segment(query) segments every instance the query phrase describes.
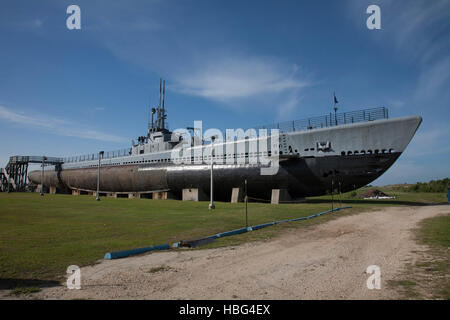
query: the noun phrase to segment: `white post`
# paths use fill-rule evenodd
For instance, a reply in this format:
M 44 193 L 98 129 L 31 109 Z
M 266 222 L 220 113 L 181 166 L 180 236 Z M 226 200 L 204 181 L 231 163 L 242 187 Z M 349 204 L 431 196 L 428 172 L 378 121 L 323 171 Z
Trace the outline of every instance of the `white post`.
M 214 151 L 214 142 L 215 136 L 212 136 L 211 139 L 211 163 L 210 176 L 211 174 L 210 181 L 210 200 L 209 209 L 215 209 L 215 206 L 213 200 L 213 169 L 214 157 L 213 159 Z
M 96 201 L 100 201 L 99 193 L 100 185 L 100 173 L 101 159 L 104 153 L 104 151 L 100 151 L 99 154 L 98 170 L 97 183 L 97 188 Z
M 40 195 L 42 196 L 44 195 L 43 191 L 44 187 L 44 168 L 45 160 L 45 156 L 43 156 L 42 161 L 41 179 L 41 186 Z

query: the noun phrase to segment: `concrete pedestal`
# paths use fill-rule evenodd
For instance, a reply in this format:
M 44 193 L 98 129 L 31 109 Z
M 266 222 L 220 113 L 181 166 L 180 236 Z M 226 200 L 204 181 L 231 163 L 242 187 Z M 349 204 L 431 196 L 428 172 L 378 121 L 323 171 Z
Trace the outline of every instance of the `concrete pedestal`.
M 271 204 L 279 204 L 280 202 L 291 201 L 293 200 L 289 194 L 287 189 L 272 189 L 271 202 Z
M 41 188 L 42 188 L 41 184 L 38 184 L 37 188 L 36 188 L 35 192 L 39 193 L 41 192 Z M 43 192 L 46 193 L 47 189 L 44 185 Z M 13 188 L 11 185 L 11 190 L 13 190 Z
M 79 194 L 80 196 L 80 190 L 72 189 L 72 195 L 78 196 Z
M 203 201 L 208 200 L 208 199 L 204 192 L 196 188 L 191 188 L 187 189 L 183 189 L 182 196 L 182 200 L 185 201 Z
M 139 192 L 135 193 L 129 193 L 128 196 L 129 199 L 140 199 L 141 197 L 141 193 L 137 193 Z
M 242 202 L 244 199 L 243 195 L 243 191 L 242 188 L 233 188 L 232 191 L 231 199 L 231 203 L 233 203 Z

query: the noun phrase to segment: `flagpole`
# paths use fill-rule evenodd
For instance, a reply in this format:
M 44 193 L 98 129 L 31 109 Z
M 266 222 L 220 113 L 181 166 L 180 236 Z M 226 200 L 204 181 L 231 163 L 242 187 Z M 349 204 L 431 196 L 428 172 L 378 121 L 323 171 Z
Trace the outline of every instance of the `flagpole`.
M 337 105 L 336 105 L 338 102 L 336 98 L 335 91 L 334 93 L 334 105 L 335 119 L 335 123 L 336 127 L 338 125 L 337 120 Z

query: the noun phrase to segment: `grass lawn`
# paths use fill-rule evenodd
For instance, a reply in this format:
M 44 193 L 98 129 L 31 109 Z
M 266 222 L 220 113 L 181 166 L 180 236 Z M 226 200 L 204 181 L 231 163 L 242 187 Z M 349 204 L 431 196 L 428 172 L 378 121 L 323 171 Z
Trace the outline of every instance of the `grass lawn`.
M 106 252 L 135 248 L 201 237 L 245 226 L 245 204 L 241 203 L 235 204 L 218 202 L 214 211 L 208 211 L 208 202 L 186 202 L 170 200 L 127 199 L 103 198 L 99 203 L 91 196 L 53 195 L 46 194 L 43 198 L 36 193 L 0 193 L 0 287 L 18 287 L 24 283 L 39 286 L 42 281 L 60 281 L 68 266 L 74 264 L 80 266 L 91 264 L 102 258 Z M 246 241 L 263 240 L 280 234 L 285 228 L 296 228 L 318 223 L 341 216 L 374 209 L 379 206 L 408 205 L 421 205 L 425 203 L 446 202 L 446 194 L 435 194 L 405 193 L 396 192 L 397 200 L 355 200 L 348 194 L 343 195 L 343 205 L 352 205 L 352 209 L 340 211 L 303 222 L 295 222 L 272 227 L 236 236 L 221 239 L 205 247 L 239 244 Z M 290 218 L 305 216 L 331 209 L 330 196 L 309 198 L 305 203 L 276 205 L 257 203 L 249 203 L 249 225 Z M 382 189 L 389 194 L 393 190 Z
M 450 253 L 448 249 L 450 246 L 450 215 L 445 215 L 426 219 L 422 221 L 416 232 L 417 241 L 424 244 L 428 245 L 429 249 L 423 257 L 413 264 L 409 265 L 401 280 L 391 281 L 390 285 L 396 288 L 398 292 L 407 298 L 416 299 L 422 298 L 441 299 L 450 300 Z

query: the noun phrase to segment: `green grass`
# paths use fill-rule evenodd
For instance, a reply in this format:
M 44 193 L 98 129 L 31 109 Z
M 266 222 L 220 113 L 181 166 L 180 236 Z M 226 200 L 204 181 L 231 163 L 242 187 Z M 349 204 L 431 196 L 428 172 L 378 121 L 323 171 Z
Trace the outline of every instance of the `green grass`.
M 215 211 L 208 211 L 208 202 L 186 202 L 171 200 L 126 199 L 104 198 L 99 203 L 91 196 L 51 195 L 47 194 L 43 197 L 33 193 L 0 193 L 0 286 L 6 284 L 11 287 L 29 283 L 33 286 L 41 281 L 44 286 L 48 281 L 61 280 L 68 266 L 74 264 L 80 266 L 91 264 L 102 258 L 106 252 L 129 249 L 202 237 L 245 226 L 245 205 L 241 203 L 236 204 L 217 202 Z M 219 240 L 204 247 L 213 247 L 238 244 L 243 242 L 268 239 L 279 234 L 287 228 L 297 228 L 323 222 L 341 216 L 374 209 L 379 206 L 408 205 L 417 205 L 434 202 L 444 202 L 446 194 L 421 194 L 401 193 L 396 200 L 355 200 L 348 194 L 343 196 L 343 205 L 352 205 L 353 209 L 341 211 L 303 222 L 289 223 Z M 305 216 L 330 209 L 330 196 L 310 198 L 306 203 L 276 205 L 257 203 L 249 203 L 249 225 L 290 218 Z
M 394 288 L 403 296 L 410 299 L 416 299 L 420 297 L 420 295 L 417 290 L 417 283 L 413 281 L 409 280 L 388 280 L 388 285 Z
M 23 295 L 27 295 L 41 291 L 41 289 L 36 287 L 17 287 L 12 290 L 11 289 L 10 295 L 17 295 L 15 296 Z
M 390 281 L 388 284 L 399 292 L 403 297 L 414 299 L 425 298 L 450 300 L 450 255 L 449 251 L 450 243 L 450 214 L 446 214 L 448 215 L 429 218 L 422 221 L 416 231 L 416 240 L 420 243 L 427 245 L 430 249 L 416 263 L 408 265 L 401 279 Z
M 421 261 L 417 265 L 417 267 L 422 269 L 429 274 L 434 275 L 430 282 L 433 288 L 433 293 L 434 297 L 442 299 L 450 300 L 450 255 L 449 251 L 450 243 L 450 214 L 446 215 L 423 220 L 420 227 L 417 232 L 418 238 L 422 242 L 430 247 L 429 254 L 433 257 L 432 260 Z

